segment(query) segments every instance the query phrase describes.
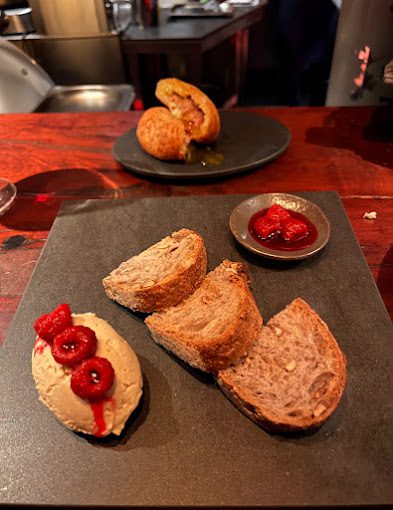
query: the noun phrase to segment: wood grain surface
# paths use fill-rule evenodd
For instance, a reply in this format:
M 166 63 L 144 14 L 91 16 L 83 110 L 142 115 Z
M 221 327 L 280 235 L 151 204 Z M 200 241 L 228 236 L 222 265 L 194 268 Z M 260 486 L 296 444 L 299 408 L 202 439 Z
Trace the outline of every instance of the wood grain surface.
M 393 110 L 387 107 L 303 108 L 247 108 L 255 113 L 271 116 L 286 125 L 292 133 L 292 141 L 285 154 L 266 166 L 243 175 L 209 181 L 171 183 L 142 179 L 123 169 L 114 161 L 111 150 L 115 138 L 136 125 L 141 112 L 107 113 L 34 114 L 0 115 L 0 176 L 7 178 L 16 184 L 18 190 L 17 199 L 11 208 L 0 217 L 0 343 L 4 338 L 28 282 L 62 201 L 89 198 L 119 198 L 153 196 L 184 196 L 191 195 L 306 191 L 311 190 L 336 190 L 340 194 L 352 225 L 388 311 L 393 318 L 393 174 Z M 362 219 L 365 211 L 377 211 L 377 220 Z

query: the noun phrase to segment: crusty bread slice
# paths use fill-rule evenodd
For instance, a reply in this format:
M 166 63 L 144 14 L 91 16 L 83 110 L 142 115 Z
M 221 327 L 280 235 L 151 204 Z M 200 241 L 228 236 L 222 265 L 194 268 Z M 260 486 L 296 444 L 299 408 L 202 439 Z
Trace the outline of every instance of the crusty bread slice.
M 299 297 L 274 317 L 263 327 L 259 336 L 246 357 L 233 366 L 219 372 L 217 376 L 218 383 L 224 392 L 245 414 L 268 430 L 277 431 L 300 430 L 319 426 L 331 415 L 338 405 L 344 390 L 346 379 L 346 362 L 345 357 L 327 326 L 313 310 Z
M 155 341 L 191 365 L 203 371 L 214 372 L 228 366 L 236 360 L 245 355 L 255 340 L 262 325 L 262 319 L 248 286 L 249 280 L 247 266 L 241 263 L 226 261 L 219 266 L 205 277 L 201 285 L 191 296 L 176 307 L 171 308 L 161 313 L 156 313 L 146 318 L 145 322 L 149 329 Z
M 206 273 L 207 259 L 204 243 L 200 235 L 190 229 L 182 229 L 168 236 L 139 254 L 124 262 L 107 277 L 103 281 L 106 294 L 112 299 L 133 310 L 147 313 L 163 310 L 169 307 L 176 305 L 193 293 L 201 283 Z

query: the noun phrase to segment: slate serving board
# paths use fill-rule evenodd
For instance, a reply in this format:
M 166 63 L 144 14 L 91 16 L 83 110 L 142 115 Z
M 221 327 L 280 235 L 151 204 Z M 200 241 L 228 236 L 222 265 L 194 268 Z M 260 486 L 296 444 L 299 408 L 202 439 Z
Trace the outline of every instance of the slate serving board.
M 321 253 L 308 260 L 284 265 L 257 258 L 238 247 L 229 232 L 228 222 L 231 211 L 245 196 L 225 196 L 77 202 L 65 204 L 58 216 L 0 354 L 0 503 L 78 506 L 237 506 L 379 504 L 393 503 L 392 471 L 393 415 L 391 376 L 392 370 L 392 325 L 336 193 L 298 193 L 319 205 L 330 220 L 332 229 L 330 242 Z M 311 435 L 285 436 L 270 435 L 238 411 L 209 378 L 189 369 L 152 341 L 140 315 L 134 314 L 106 298 L 100 281 L 118 264 L 183 225 L 198 230 L 205 239 L 211 270 L 225 258 L 248 261 L 253 281 L 253 293 L 266 321 L 298 295 L 303 297 L 329 325 L 346 355 L 348 363 L 348 383 L 344 397 L 337 411 L 321 429 Z M 99 440 L 75 434 L 61 425 L 38 400 L 31 375 L 30 360 L 34 338 L 33 319 L 61 302 L 69 302 L 75 312 L 93 311 L 108 321 L 128 340 L 139 356 L 144 376 L 144 401 L 130 421 L 122 437 Z

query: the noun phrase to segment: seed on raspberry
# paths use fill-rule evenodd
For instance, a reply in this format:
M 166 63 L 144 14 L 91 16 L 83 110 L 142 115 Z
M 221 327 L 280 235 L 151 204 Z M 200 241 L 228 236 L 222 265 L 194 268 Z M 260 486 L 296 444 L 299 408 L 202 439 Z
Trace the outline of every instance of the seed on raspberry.
M 69 366 L 74 365 L 95 354 L 97 346 L 97 341 L 95 333 L 92 329 L 84 326 L 70 326 L 54 338 L 51 350 L 53 357 L 58 363 Z
M 49 314 L 44 314 L 35 321 L 34 327 L 39 337 L 52 344 L 54 337 L 64 331 L 67 327 L 72 325 L 72 321 L 70 308 L 68 304 L 61 304 Z
M 112 365 L 106 358 L 96 357 L 92 357 L 85 360 L 76 368 L 71 377 L 71 388 L 75 394 L 84 399 L 91 400 L 96 400 L 103 397 L 111 389 L 114 379 L 114 371 Z

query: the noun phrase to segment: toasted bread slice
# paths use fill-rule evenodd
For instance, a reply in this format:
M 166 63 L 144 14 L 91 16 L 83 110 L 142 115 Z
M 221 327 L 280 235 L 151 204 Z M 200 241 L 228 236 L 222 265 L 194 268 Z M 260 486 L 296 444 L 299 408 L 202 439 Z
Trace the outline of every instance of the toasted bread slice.
M 267 429 L 274 431 L 291 431 L 311 428 L 319 426 L 331 415 L 338 405 L 344 390 L 346 379 L 346 362 L 345 357 L 327 326 L 320 318 L 302 299 L 298 298 L 274 317 L 263 327 L 259 336 L 246 357 L 233 366 L 219 372 L 217 378 L 219 384 L 224 392 L 244 414 Z
M 262 319 L 248 286 L 249 277 L 246 265 L 241 263 L 231 262 L 227 260 L 207 275 L 198 289 L 187 299 L 179 305 L 161 313 L 156 313 L 146 318 L 145 322 L 149 329 L 155 341 L 191 365 L 203 371 L 214 372 L 228 366 L 235 361 L 246 354 L 258 335 L 262 324 Z
M 147 313 L 163 310 L 169 307 L 176 305 L 193 293 L 201 283 L 206 273 L 207 259 L 204 243 L 200 235 L 190 229 L 181 229 L 160 241 L 139 254 L 124 262 L 107 277 L 103 281 L 106 294 L 112 299 L 133 310 Z
M 151 155 L 161 160 L 185 160 L 190 139 L 190 137 L 186 130 L 183 122 L 172 115 L 167 108 L 161 107 L 154 107 L 145 111 L 139 121 L 136 132 L 137 138 L 140 144 L 145 151 Z
M 172 115 L 183 122 L 186 130 L 190 135 L 191 139 L 201 143 L 212 143 L 218 138 L 220 131 L 220 118 L 217 109 L 212 101 L 198 88 L 190 84 L 175 78 L 168 78 L 158 81 L 156 89 L 156 97 L 164 104 L 168 107 Z

